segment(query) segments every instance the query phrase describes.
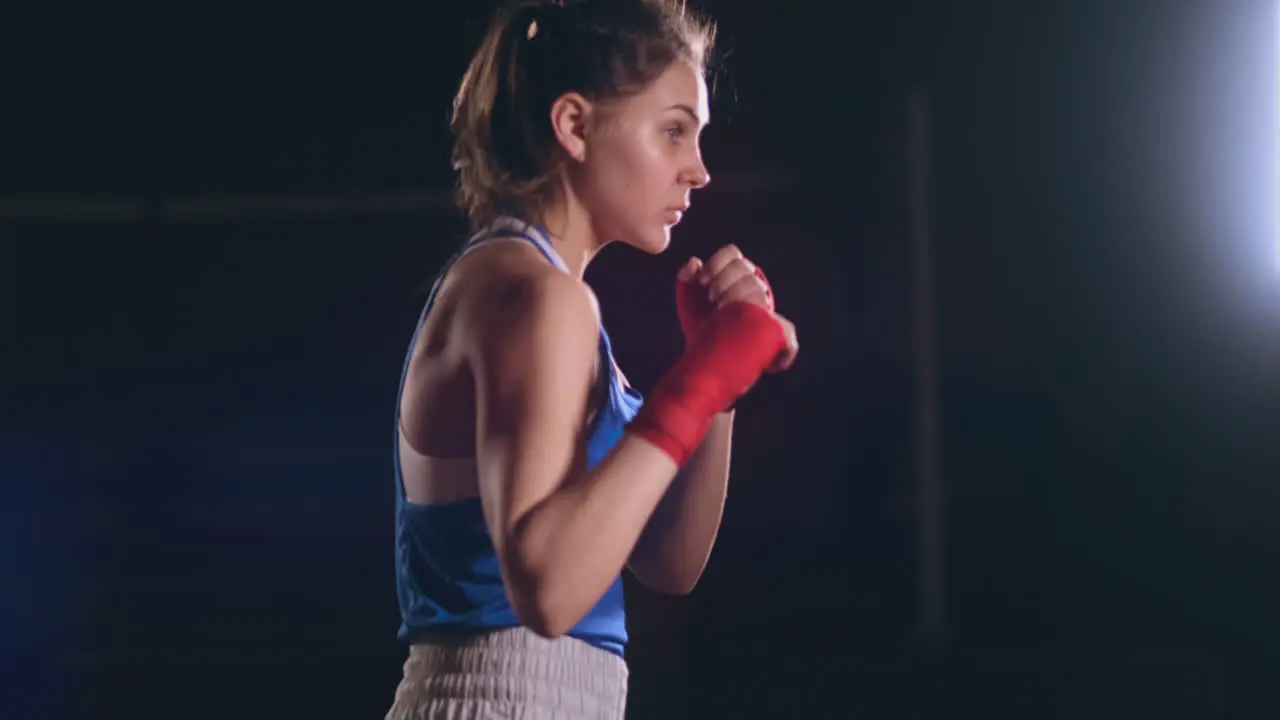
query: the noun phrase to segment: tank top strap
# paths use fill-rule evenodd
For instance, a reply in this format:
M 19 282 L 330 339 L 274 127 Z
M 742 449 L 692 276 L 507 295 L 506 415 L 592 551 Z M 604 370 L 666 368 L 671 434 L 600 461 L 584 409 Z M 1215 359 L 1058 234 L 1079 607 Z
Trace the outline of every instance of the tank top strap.
M 487 242 L 499 239 L 523 239 L 535 246 L 550 263 L 562 272 L 568 273 L 568 266 L 555 249 L 548 235 L 538 226 L 524 222 L 512 217 L 503 216 L 494 221 L 486 230 L 473 237 L 464 247 L 461 254 Z
M 488 227 L 470 238 L 448 259 L 434 280 L 417 322 L 417 328 L 420 329 L 448 272 L 467 253 L 486 243 L 497 240 L 523 239 L 533 245 L 554 266 L 563 272 L 568 273 L 567 265 L 555 249 L 546 233 L 540 228 L 512 217 L 501 216 Z M 411 339 L 411 345 L 416 339 L 416 330 L 415 337 Z M 407 357 L 404 370 L 407 370 Z
M 448 259 L 434 280 L 417 322 L 402 364 L 395 411 L 397 424 L 396 459 L 398 468 L 398 428 L 400 408 L 400 398 L 403 393 L 414 346 L 441 286 L 452 267 L 467 253 L 488 242 L 499 240 L 524 240 L 533 245 L 554 267 L 567 274 L 569 268 L 554 247 L 545 231 L 537 226 L 509 216 L 501 216 L 486 228 L 470 238 Z M 604 347 L 608 347 L 608 338 L 604 337 Z

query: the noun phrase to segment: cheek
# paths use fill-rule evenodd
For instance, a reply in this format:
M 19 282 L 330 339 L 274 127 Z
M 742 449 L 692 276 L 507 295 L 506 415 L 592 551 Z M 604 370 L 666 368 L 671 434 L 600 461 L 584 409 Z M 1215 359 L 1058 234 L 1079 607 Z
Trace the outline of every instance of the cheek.
M 670 200 L 672 179 L 675 175 L 670 152 L 658 142 L 636 142 L 627 147 L 626 155 L 617 165 L 621 185 L 631 206 L 631 211 L 654 211 Z
M 665 233 L 664 210 L 672 201 L 675 194 L 672 189 L 678 177 L 678 158 L 666 138 L 650 139 L 636 135 L 612 138 L 613 142 L 601 146 L 585 179 L 588 186 L 582 189 L 589 195 L 594 214 L 620 239 L 647 246 L 662 242 L 662 238 L 648 237 L 652 233 Z
M 633 205 L 640 201 L 659 198 L 665 195 L 672 176 L 672 162 L 664 147 L 658 142 L 641 137 L 630 137 L 616 146 L 609 160 L 608 169 L 612 177 L 611 185 L 620 192 L 625 193 Z

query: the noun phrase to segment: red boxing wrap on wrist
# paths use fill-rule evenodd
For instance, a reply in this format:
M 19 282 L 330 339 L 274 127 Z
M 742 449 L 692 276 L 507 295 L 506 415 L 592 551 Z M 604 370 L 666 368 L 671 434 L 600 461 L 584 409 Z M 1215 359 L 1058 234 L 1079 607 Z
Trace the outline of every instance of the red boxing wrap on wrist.
M 749 389 L 786 345 L 786 335 L 781 325 L 769 310 L 753 303 L 733 303 L 722 308 L 711 315 L 681 356 L 654 386 L 639 413 L 628 427 L 628 431 L 646 439 L 669 454 L 682 467 L 701 442 L 710 425 L 712 418 Z

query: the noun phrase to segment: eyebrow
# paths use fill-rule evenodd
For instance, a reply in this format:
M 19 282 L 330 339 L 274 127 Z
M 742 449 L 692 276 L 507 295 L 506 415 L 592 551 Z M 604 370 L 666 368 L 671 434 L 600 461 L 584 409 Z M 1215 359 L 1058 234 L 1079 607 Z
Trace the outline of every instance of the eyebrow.
M 700 126 L 708 124 L 710 120 L 705 120 L 689 105 L 682 103 L 677 103 L 668 107 L 667 110 L 680 110 L 688 115 Z

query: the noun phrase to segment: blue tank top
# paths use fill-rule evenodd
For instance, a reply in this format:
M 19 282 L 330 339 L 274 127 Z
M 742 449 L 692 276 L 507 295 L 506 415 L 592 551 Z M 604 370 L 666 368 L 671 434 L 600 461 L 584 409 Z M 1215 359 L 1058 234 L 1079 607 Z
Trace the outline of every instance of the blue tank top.
M 499 569 L 499 565 L 478 497 L 437 505 L 416 504 L 405 497 L 399 452 L 399 403 L 414 347 L 444 277 L 465 252 L 493 238 L 520 238 L 533 244 L 557 269 L 568 271 L 542 230 L 509 218 L 501 218 L 485 231 L 470 239 L 446 264 L 437 277 L 414 332 L 403 366 L 397 399 L 395 459 L 396 503 L 396 539 L 395 566 L 401 622 L 398 638 L 409 643 L 422 634 L 466 634 L 521 625 L 508 600 Z M 623 385 L 616 372 L 608 336 L 601 325 L 599 370 L 602 400 L 591 421 L 587 450 L 587 467 L 594 467 L 615 445 L 643 402 L 639 394 Z M 621 575 L 617 577 L 598 602 L 567 634 L 622 657 L 627 638 Z

